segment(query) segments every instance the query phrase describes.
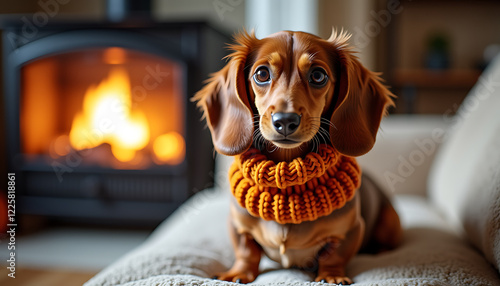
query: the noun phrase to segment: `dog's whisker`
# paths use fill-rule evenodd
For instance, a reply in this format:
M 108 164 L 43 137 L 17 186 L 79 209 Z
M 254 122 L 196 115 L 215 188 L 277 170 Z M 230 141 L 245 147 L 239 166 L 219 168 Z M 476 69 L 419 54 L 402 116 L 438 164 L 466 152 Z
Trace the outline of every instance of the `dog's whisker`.
M 268 153 L 272 153 L 276 150 L 276 146 L 274 149 L 270 149 L 272 148 L 272 144 L 266 144 L 266 150 Z
M 311 149 L 312 152 L 316 152 L 316 138 L 315 136 L 309 141 L 312 146 Z
M 318 133 L 321 138 L 322 138 L 324 143 L 329 143 L 330 141 L 330 136 L 329 132 L 325 129 L 321 127 Z
M 322 117 L 320 117 L 320 121 L 323 123 L 328 124 L 326 125 L 331 125 L 332 123 L 329 119 Z
M 264 148 L 264 146 L 268 145 L 268 141 L 261 135 L 260 140 L 260 150 L 263 150 Z
M 311 141 L 310 141 L 312 145 L 311 149 L 314 153 L 319 151 L 319 146 L 320 146 L 322 142 L 328 142 L 325 139 L 324 129 L 321 125 L 321 121 L 317 119 L 321 118 L 319 117 L 314 117 L 310 119 L 310 126 L 309 135 L 312 137 Z
M 321 118 L 320 120 L 322 124 L 327 124 L 325 125 L 331 126 L 332 124 L 333 123 L 329 120 L 325 118 Z
M 303 146 L 301 145 L 297 148 L 301 151 L 303 151 Z
M 260 130 L 258 130 L 254 135 L 254 145 L 257 149 L 262 150 L 266 144 L 267 142 L 267 141 L 260 132 Z
M 314 139 L 314 144 L 315 142 L 314 147 L 314 152 L 318 152 L 319 151 L 319 147 L 320 143 L 319 139 L 315 136 Z
M 322 123 L 327 125 L 335 129 L 337 129 L 337 127 L 329 120 L 325 118 L 321 118 L 321 121 Z

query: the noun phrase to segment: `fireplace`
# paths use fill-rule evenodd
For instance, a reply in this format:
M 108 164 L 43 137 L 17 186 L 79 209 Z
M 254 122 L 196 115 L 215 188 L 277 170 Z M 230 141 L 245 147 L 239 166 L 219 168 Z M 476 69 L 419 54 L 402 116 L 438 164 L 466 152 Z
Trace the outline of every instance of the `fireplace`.
M 9 172 L 15 172 L 17 183 L 17 214 L 31 214 L 90 222 L 133 224 L 156 224 L 165 218 L 192 194 L 209 186 L 213 181 L 213 149 L 208 131 L 200 120 L 200 114 L 189 98 L 199 89 L 208 74 L 220 68 L 227 37 L 204 23 L 162 23 L 144 22 L 96 23 L 52 22 L 42 27 L 37 27 L 37 32 L 26 36 L 25 22 L 13 20 L 3 22 L 3 79 L 6 114 L 7 161 Z

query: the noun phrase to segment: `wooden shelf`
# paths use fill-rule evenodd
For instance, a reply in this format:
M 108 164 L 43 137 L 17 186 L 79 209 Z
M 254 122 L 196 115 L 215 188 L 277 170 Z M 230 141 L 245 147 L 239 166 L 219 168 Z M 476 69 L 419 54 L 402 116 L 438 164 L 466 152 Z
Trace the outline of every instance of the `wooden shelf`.
M 393 80 L 392 84 L 397 87 L 410 86 L 418 88 L 471 88 L 477 81 L 481 72 L 480 70 L 470 69 L 456 69 L 440 70 L 418 69 L 396 69 L 393 75 Z

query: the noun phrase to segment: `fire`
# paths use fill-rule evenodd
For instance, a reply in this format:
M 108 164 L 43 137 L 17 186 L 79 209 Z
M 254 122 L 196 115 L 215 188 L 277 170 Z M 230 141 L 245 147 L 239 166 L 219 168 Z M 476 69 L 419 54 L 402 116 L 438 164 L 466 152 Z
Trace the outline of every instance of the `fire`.
M 108 143 L 114 156 L 121 162 L 128 162 L 135 158 L 136 152 L 142 149 L 148 145 L 150 138 L 150 132 L 148 122 L 145 115 L 141 110 L 132 110 L 132 102 L 131 85 L 128 75 L 124 69 L 120 68 L 113 68 L 110 72 L 108 77 L 100 82 L 98 86 L 92 86 L 87 89 L 83 103 L 83 110 L 74 117 L 69 137 L 71 146 L 77 150 L 90 149 L 98 146 L 104 143 Z
M 183 137 L 179 133 L 175 132 L 170 132 L 159 136 L 155 139 L 153 147 L 156 158 L 162 162 L 173 164 L 177 164 L 181 163 L 184 159 L 185 155 L 185 142 Z

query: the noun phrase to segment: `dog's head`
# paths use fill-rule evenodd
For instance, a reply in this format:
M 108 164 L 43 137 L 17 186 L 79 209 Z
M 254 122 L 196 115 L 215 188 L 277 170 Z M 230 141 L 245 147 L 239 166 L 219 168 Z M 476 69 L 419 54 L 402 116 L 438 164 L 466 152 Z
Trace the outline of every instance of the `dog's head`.
M 366 69 L 353 54 L 347 43 L 349 36 L 345 33 L 333 33 L 329 40 L 324 40 L 311 34 L 300 32 L 283 31 L 260 40 L 252 34 L 242 33 L 236 37 L 236 44 L 231 46 L 233 52 L 228 56 L 230 60 L 223 69 L 212 75 L 207 84 L 194 98 L 202 108 L 212 135 L 214 146 L 219 153 L 227 155 L 235 155 L 243 153 L 256 141 L 263 140 L 280 148 L 294 149 L 307 142 L 328 141 L 341 153 L 351 156 L 359 156 L 369 151 L 373 146 L 380 122 L 388 106 L 393 104 L 391 94 L 381 82 L 377 74 Z

